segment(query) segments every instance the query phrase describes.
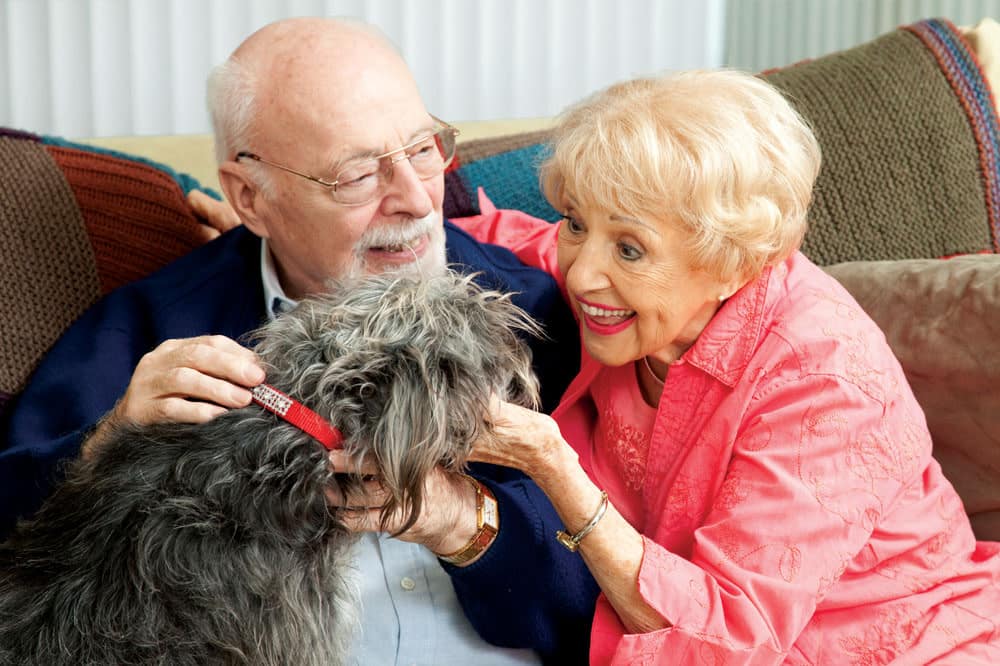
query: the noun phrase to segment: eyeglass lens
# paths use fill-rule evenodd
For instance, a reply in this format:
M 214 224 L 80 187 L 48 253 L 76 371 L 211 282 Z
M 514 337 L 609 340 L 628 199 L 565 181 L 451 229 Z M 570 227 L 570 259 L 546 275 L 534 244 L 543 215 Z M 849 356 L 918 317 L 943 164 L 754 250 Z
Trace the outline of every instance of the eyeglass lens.
M 332 192 L 335 199 L 343 203 L 361 203 L 374 199 L 386 185 L 391 177 L 393 165 L 404 158 L 390 155 L 379 160 L 369 160 L 349 165 L 340 171 L 335 178 L 336 185 Z M 417 176 L 423 180 L 439 175 L 453 159 L 455 152 L 455 131 L 449 127 L 440 130 L 405 149 L 405 154 Z

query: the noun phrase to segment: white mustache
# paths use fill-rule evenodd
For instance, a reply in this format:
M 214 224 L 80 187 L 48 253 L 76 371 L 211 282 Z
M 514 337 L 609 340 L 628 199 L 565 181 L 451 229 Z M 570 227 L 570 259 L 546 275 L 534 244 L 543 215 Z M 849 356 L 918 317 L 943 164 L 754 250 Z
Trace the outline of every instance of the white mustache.
M 409 223 L 389 224 L 367 230 L 357 244 L 358 255 L 362 255 L 367 250 L 376 247 L 384 247 L 402 245 L 412 245 L 422 237 L 431 233 L 441 222 L 440 213 L 433 211 L 423 218 L 413 219 Z

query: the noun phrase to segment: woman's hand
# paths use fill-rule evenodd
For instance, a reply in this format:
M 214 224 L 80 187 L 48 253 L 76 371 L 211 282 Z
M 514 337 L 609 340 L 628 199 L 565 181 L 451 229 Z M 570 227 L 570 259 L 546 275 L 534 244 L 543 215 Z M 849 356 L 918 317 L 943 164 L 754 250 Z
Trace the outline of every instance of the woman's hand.
M 545 490 L 549 480 L 560 477 L 568 465 L 577 466 L 578 457 L 562 436 L 557 424 L 550 416 L 502 400 L 493 400 L 487 419 L 493 426 L 495 438 L 483 437 L 473 449 L 469 459 L 519 469 L 529 476 Z
M 218 200 L 199 190 L 191 190 L 187 196 L 187 201 L 194 214 L 204 223 L 203 234 L 206 241 L 210 240 L 231 229 L 242 224 L 234 209 L 224 200 Z
M 497 435 L 496 442 L 482 441 L 473 450 L 472 459 L 517 468 L 529 475 L 547 495 L 562 520 L 568 533 L 575 534 L 591 521 L 600 502 L 600 491 L 580 464 L 578 455 L 563 438 L 555 421 L 550 417 L 510 403 L 495 401 L 488 416 Z M 579 545 L 579 552 L 626 627 L 630 632 L 646 632 L 669 626 L 668 622 L 642 598 L 637 582 L 644 553 L 643 537 L 625 520 L 611 501 L 605 515 Z

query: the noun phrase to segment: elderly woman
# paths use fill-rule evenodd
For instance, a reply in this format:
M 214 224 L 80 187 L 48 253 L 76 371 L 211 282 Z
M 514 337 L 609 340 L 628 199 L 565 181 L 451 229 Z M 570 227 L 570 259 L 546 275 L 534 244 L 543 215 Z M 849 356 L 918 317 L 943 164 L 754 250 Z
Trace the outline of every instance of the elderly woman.
M 481 240 L 505 243 L 525 261 L 555 273 L 578 317 L 584 349 L 581 371 L 552 417 L 500 403 L 492 417 L 502 426 L 507 448 L 478 450 L 478 459 L 523 469 L 547 493 L 566 525 L 558 542 L 579 552 L 602 589 L 592 629 L 591 660 L 595 663 L 887 663 L 1000 663 L 1000 543 L 976 543 L 960 500 L 934 460 L 923 414 L 881 332 L 839 285 L 798 252 L 821 154 L 808 127 L 779 93 L 762 80 L 737 72 L 689 72 L 618 84 L 567 112 L 556 131 L 553 153 L 541 172 L 546 195 L 565 218 L 554 226 L 513 211 L 495 211 L 462 224 Z

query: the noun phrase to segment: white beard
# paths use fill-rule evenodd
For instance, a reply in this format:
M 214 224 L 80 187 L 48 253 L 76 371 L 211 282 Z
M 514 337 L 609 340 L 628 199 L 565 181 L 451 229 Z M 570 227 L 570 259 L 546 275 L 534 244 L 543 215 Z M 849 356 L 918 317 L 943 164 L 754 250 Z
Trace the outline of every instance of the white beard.
M 429 243 L 424 256 L 394 268 L 387 268 L 380 271 L 384 273 L 389 272 L 402 275 L 411 275 L 428 277 L 442 274 L 447 266 L 444 228 L 440 213 L 433 211 L 425 217 L 413 220 L 406 224 L 395 224 L 367 230 L 355 246 L 354 258 L 345 275 L 349 278 L 356 278 L 373 272 L 368 264 L 366 257 L 368 248 L 397 245 L 412 246 L 423 236 L 427 234 Z

